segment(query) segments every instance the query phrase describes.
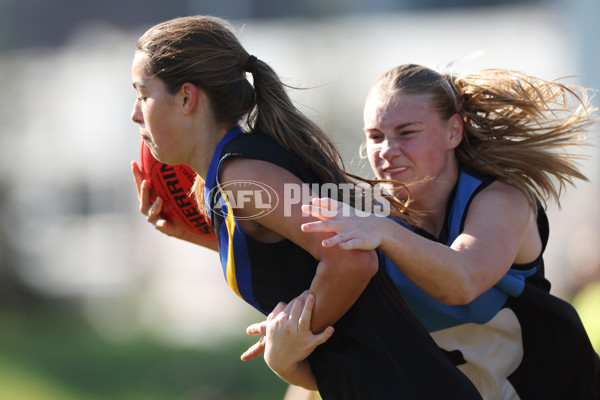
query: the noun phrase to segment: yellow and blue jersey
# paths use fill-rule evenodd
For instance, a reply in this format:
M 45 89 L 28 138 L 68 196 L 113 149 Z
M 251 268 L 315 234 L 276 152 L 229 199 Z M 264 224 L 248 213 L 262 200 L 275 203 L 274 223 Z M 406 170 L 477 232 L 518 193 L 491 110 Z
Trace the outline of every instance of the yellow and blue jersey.
M 335 325 L 335 333 L 327 342 L 319 346 L 308 358 L 322 398 L 328 400 L 414 399 L 437 398 L 464 400 L 481 398 L 473 385 L 454 365 L 442 350 L 437 346 L 419 321 L 412 314 L 386 274 L 380 257 L 380 270 L 371 280 L 359 298 L 346 314 Z M 231 157 L 239 157 L 262 160 L 287 170 L 307 184 L 320 184 L 313 174 L 291 153 L 278 144 L 274 139 L 254 133 L 243 133 L 238 127 L 227 133 L 218 145 L 210 164 L 205 185 L 205 202 L 218 238 L 223 272 L 229 287 L 245 301 L 266 315 L 281 301 L 287 302 L 309 288 L 319 262 L 303 249 L 287 239 L 274 243 L 263 243 L 247 235 L 239 225 L 232 204 L 218 178 L 222 163 Z

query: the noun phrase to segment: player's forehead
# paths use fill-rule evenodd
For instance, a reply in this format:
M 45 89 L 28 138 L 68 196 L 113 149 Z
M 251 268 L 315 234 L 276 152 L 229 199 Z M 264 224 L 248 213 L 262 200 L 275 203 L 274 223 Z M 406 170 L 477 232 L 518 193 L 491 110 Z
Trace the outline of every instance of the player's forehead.
M 364 127 L 365 131 L 384 128 L 387 129 L 393 129 L 397 126 L 422 120 L 424 117 L 433 113 L 431 105 L 431 96 L 428 94 L 407 94 L 400 92 L 377 91 L 370 94 L 365 103 L 364 116 Z
M 134 89 L 148 89 L 149 87 L 156 78 L 153 78 L 148 72 L 148 58 L 146 54 L 140 51 L 136 51 L 132 63 L 132 82 Z

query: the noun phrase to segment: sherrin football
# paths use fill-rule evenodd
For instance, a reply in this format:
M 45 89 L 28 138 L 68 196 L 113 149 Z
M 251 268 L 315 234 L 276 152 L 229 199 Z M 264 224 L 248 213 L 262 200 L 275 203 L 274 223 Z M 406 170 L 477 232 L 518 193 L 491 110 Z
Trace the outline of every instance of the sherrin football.
M 168 220 L 176 222 L 192 232 L 209 237 L 216 237 L 210 224 L 204 216 L 199 213 L 195 199 L 190 193 L 196 174 L 192 169 L 185 165 L 167 165 L 155 159 L 150 150 L 142 139 L 140 151 L 141 168 L 144 179 L 150 183 L 150 199 L 153 204 L 158 195 L 163 199 L 163 203 L 161 215 Z

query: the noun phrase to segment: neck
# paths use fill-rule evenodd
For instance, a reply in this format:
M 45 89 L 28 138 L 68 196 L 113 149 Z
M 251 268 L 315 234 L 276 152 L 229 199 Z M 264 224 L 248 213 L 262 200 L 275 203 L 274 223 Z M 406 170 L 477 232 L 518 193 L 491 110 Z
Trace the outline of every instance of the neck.
M 423 214 L 419 219 L 418 224 L 420 228 L 438 237 L 441 231 L 445 218 L 447 203 L 458 178 L 458 163 L 450 168 L 445 169 L 441 175 L 421 184 L 425 186 L 422 191 L 420 189 L 417 197 L 412 204 L 416 210 Z
M 206 180 L 208 169 L 214 153 L 218 144 L 229 130 L 228 128 L 214 126 L 210 128 L 206 127 L 201 135 L 199 135 L 200 139 L 191 152 L 190 159 L 187 164 L 194 170 L 194 172 L 204 180 Z

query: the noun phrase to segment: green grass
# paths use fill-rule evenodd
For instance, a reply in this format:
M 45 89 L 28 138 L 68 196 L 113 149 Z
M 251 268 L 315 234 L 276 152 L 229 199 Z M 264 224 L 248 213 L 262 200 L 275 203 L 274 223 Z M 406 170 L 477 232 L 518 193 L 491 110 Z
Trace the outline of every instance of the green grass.
M 263 358 L 244 363 L 239 360 L 239 355 L 252 343 L 252 339 L 204 350 L 174 348 L 149 340 L 139 340 L 125 344 L 116 344 L 105 341 L 91 330 L 77 313 L 51 310 L 40 310 L 16 313 L 0 310 L 0 399 L 31 400 L 194 400 L 199 399 L 222 400 L 258 400 L 281 399 L 287 386 L 264 365 Z

